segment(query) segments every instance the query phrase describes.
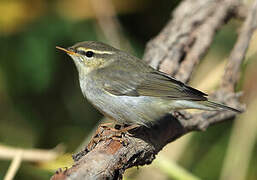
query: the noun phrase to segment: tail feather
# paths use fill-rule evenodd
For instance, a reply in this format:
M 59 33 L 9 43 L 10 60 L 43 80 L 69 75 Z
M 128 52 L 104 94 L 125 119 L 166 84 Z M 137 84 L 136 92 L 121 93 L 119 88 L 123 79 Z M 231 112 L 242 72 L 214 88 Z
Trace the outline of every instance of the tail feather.
M 208 107 L 212 109 L 213 110 L 228 110 L 236 112 L 241 113 L 242 111 L 236 109 L 222 104 L 211 101 L 207 100 L 209 101 L 203 101 L 197 102 L 200 104 Z

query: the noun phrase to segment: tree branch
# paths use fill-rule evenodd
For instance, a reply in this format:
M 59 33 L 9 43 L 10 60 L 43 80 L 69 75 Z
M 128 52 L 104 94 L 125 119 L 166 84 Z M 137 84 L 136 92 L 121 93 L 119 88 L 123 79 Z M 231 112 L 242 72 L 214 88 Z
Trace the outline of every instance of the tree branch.
M 166 26 L 157 37 L 150 41 L 147 46 L 144 58 L 151 66 L 171 75 L 184 82 L 189 80 L 194 68 L 199 62 L 208 49 L 217 30 L 227 21 L 231 18 L 235 11 L 239 6 L 239 1 L 235 0 L 203 0 L 190 1 L 186 0 L 181 3 L 178 8 L 174 11 L 173 18 Z
M 252 35 L 257 27 L 257 1 L 255 1 L 252 6 L 246 19 L 241 30 L 241 32 L 236 44 L 233 49 L 230 55 L 223 79 L 222 86 L 229 91 L 233 90 L 239 77 L 240 71 L 240 66 L 244 58 L 251 39 Z
M 64 171 L 56 173 L 52 178 L 53 180 L 60 179 L 121 179 L 124 172 L 129 167 L 148 164 L 154 160 L 155 156 L 167 143 L 171 142 L 189 132 L 194 131 L 204 130 L 209 126 L 232 118 L 237 114 L 229 111 L 223 111 L 221 112 L 205 112 L 193 114 L 182 112 L 183 116 L 177 119 L 172 116 L 167 116 L 160 120 L 160 123 L 150 128 L 141 127 L 130 132 L 133 136 L 125 133 L 123 142 L 111 139 L 106 139 L 105 141 L 95 142 L 93 137 L 88 147 L 74 156 L 75 164 L 70 168 Z M 144 58 L 152 66 L 172 75 L 185 82 L 189 80 L 194 68 L 199 62 L 201 58 L 206 52 L 212 41 L 216 31 L 227 21 L 232 17 L 233 12 L 240 6 L 237 0 L 197 0 L 193 2 L 190 0 L 184 0 L 174 12 L 173 17 L 159 35 L 148 43 L 145 53 Z M 225 71 L 225 76 L 230 76 L 232 80 L 227 81 L 224 77 L 224 82 L 219 90 L 212 95 L 212 99 L 228 104 L 239 109 L 243 109 L 238 100 L 239 94 L 235 94 L 233 88 L 229 88 L 229 91 L 224 91 L 227 82 L 234 87 L 236 80 L 234 76 L 239 73 L 239 67 L 242 62 L 250 40 L 253 31 L 256 27 L 255 22 L 257 18 L 256 11 L 256 1 L 254 6 L 249 12 L 235 47 L 230 56 L 228 65 Z M 112 132 L 107 128 L 97 132 L 95 137 L 104 137 Z M 235 57 L 236 52 L 241 54 Z

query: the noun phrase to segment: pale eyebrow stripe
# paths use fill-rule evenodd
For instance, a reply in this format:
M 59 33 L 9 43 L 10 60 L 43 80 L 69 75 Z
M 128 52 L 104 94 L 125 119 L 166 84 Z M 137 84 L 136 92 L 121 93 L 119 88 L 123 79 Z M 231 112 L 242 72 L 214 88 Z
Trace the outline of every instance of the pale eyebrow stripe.
M 77 50 L 87 51 L 91 51 L 97 54 L 112 54 L 115 52 L 107 51 L 100 51 L 92 49 L 87 49 L 82 47 L 78 47 L 80 48 L 77 48 Z

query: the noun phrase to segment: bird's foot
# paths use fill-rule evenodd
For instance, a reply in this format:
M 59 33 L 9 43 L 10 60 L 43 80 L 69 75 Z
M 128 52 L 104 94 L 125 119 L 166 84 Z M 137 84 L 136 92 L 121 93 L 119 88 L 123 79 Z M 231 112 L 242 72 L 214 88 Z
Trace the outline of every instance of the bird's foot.
M 136 124 L 130 125 L 126 125 L 128 124 L 122 125 L 124 126 L 118 125 L 116 123 L 115 127 L 116 131 L 118 131 L 120 133 L 127 133 L 130 135 L 132 134 L 128 132 L 130 131 L 140 127 L 140 125 Z
M 82 157 L 95 148 L 98 143 L 102 141 L 111 140 L 117 141 L 121 143 L 123 146 L 127 146 L 129 143 L 125 137 L 124 139 L 125 134 L 131 136 L 132 136 L 129 131 L 133 130 L 139 127 L 139 125 L 120 125 L 116 124 L 113 129 L 113 127 L 108 127 L 114 123 L 105 123 L 99 125 L 94 136 L 93 136 L 88 144 L 84 150 L 78 153 L 73 155 L 73 157 L 74 161 L 78 161 Z
M 187 120 L 189 118 L 184 110 L 183 112 L 177 111 L 175 111 L 171 114 L 177 119 L 182 119 Z
M 57 169 L 55 173 L 57 174 L 61 174 L 61 173 L 65 174 L 67 172 L 68 168 L 69 167 L 65 167 L 63 168 L 59 168 L 58 171 Z
M 96 133 L 88 144 L 87 149 L 88 152 L 92 150 L 99 142 L 104 141 L 111 139 L 111 140 L 118 141 L 125 146 L 129 144 L 128 143 L 124 138 L 125 133 L 126 134 L 129 135 L 133 135 L 128 132 L 139 127 L 139 125 L 120 125 L 116 124 L 113 129 L 113 127 L 110 127 L 108 126 L 113 124 L 111 123 L 104 123 L 106 124 L 101 124 L 96 131 Z

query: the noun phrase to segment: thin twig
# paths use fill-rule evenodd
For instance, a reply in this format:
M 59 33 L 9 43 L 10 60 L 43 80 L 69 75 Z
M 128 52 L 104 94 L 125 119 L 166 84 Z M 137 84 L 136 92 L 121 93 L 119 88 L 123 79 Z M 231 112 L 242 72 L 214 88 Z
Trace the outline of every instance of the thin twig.
M 61 148 L 57 148 L 53 150 L 49 150 L 31 149 L 25 149 L 9 147 L 9 146 L 0 145 L 0 159 L 13 159 L 22 149 L 22 159 L 25 161 L 39 162 L 40 161 L 47 161 L 55 159 L 60 155 L 62 151 Z
M 153 164 L 166 174 L 172 179 L 190 180 L 200 180 L 200 178 L 199 178 L 187 171 L 182 167 L 178 165 L 175 161 L 171 161 L 166 159 L 163 157 L 159 157 L 157 161 L 157 158 L 153 163 Z
M 12 161 L 12 162 L 7 172 L 5 178 L 4 176 L 4 180 L 12 180 L 14 177 L 19 168 L 22 161 L 23 150 L 22 152 L 22 150 L 18 150 Z

